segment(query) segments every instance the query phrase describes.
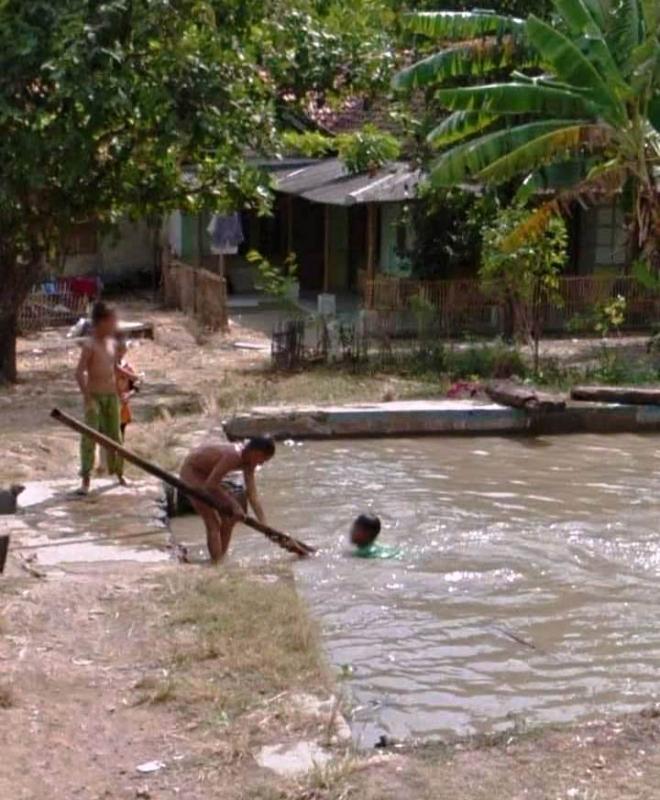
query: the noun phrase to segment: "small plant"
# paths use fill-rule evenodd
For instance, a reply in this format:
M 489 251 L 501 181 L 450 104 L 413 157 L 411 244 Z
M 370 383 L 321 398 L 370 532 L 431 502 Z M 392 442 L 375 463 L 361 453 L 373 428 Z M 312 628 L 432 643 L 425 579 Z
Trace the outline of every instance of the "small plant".
M 295 307 L 298 289 L 298 265 L 295 253 L 289 253 L 282 266 L 275 265 L 256 250 L 250 250 L 246 257 L 249 262 L 255 265 L 259 273 L 259 278 L 256 284 L 256 288 L 264 292 L 285 305 Z
M 399 157 L 401 149 L 398 140 L 389 134 L 381 132 L 374 125 L 365 125 L 359 132 L 339 135 L 336 140 L 339 157 L 345 165 L 349 173 L 356 174 L 375 171 L 388 162 L 395 160 Z
M 607 337 L 612 330 L 619 336 L 621 327 L 624 324 L 627 306 L 626 298 L 622 295 L 618 295 L 611 300 L 600 305 L 597 310 L 596 315 L 595 331 L 603 337 Z
M 418 338 L 422 341 L 427 338 L 430 333 L 433 322 L 437 315 L 437 309 L 425 295 L 421 289 L 420 291 L 409 299 L 408 304 L 416 319 Z
M 566 260 L 568 236 L 564 220 L 558 215 L 553 215 L 541 229 L 530 228 L 525 239 L 516 238 L 512 246 L 513 232 L 521 229 L 529 216 L 529 211 L 521 206 L 513 206 L 502 211 L 493 224 L 486 229 L 483 241 L 482 263 L 479 273 L 484 289 L 511 308 L 514 319 L 514 326 L 533 344 L 534 372 L 539 372 L 539 346 L 542 330 L 544 304 L 551 302 L 557 305 L 561 304 L 562 298 L 559 292 L 559 277 Z

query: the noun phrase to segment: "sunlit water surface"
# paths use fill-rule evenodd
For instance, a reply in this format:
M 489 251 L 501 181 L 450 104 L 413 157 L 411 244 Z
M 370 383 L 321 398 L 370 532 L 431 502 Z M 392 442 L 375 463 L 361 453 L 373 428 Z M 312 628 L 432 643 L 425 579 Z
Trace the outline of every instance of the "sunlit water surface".
M 322 549 L 319 555 L 296 566 L 298 582 L 320 624 L 331 664 L 351 669 L 347 684 L 354 706 L 353 730 L 361 743 L 370 744 L 383 733 L 396 738 L 497 731 L 520 719 L 532 723 L 569 721 L 603 711 L 626 711 L 643 706 L 654 698 L 660 681 L 660 549 L 657 529 L 660 439 L 638 436 L 584 436 L 547 439 L 411 439 L 282 445 L 275 460 L 258 477 L 270 521 Z M 349 557 L 346 536 L 351 519 L 363 509 L 379 514 L 385 526 L 380 541 L 402 548 L 400 561 L 366 561 Z M 258 535 L 241 530 L 236 537 L 233 560 L 281 558 L 281 554 Z M 199 536 L 200 521 L 176 520 L 175 533 L 189 541 Z

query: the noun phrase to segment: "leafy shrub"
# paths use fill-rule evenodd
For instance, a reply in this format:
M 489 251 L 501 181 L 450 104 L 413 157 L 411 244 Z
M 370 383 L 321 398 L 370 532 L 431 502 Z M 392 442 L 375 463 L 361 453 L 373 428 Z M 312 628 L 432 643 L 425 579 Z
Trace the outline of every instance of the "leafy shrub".
M 339 135 L 336 140 L 339 157 L 352 175 L 376 170 L 386 163 L 397 159 L 401 151 L 400 145 L 396 138 L 389 134 L 379 131 L 374 125 L 365 125 L 359 132 Z
M 334 138 L 320 132 L 310 131 L 302 133 L 291 131 L 283 134 L 282 140 L 286 149 L 293 152 L 298 153 L 309 158 L 319 158 L 334 152 L 336 145 Z
M 493 344 L 472 344 L 466 348 L 449 351 L 446 360 L 446 371 L 451 379 L 466 379 L 483 378 L 507 379 L 515 376 L 523 377 L 527 374 L 528 369 L 521 354 L 517 349 L 509 347 L 500 342 Z

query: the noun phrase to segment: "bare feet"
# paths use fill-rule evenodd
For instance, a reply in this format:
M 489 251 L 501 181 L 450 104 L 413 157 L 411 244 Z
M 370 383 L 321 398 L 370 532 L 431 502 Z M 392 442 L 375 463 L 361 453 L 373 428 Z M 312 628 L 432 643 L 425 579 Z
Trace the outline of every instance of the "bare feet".
M 124 487 L 128 485 L 127 481 L 123 475 L 118 475 L 117 477 L 118 483 L 119 485 Z
M 75 493 L 79 496 L 86 496 L 89 494 L 90 486 L 90 476 L 84 476 L 82 480 L 81 486 L 79 488 Z

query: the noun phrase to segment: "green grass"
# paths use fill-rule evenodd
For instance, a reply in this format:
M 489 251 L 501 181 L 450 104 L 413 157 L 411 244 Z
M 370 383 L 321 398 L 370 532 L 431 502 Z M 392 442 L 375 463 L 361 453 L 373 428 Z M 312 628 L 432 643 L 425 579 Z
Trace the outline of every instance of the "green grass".
M 202 574 L 184 572 L 168 580 L 163 586 L 161 599 L 170 614 L 164 643 L 163 664 L 166 674 L 146 677 L 136 687 L 138 703 L 174 702 L 184 704 L 206 703 L 216 716 L 234 718 L 263 700 L 285 691 L 313 691 L 326 687 L 327 678 L 316 629 L 288 576 L 269 583 L 240 570 L 222 571 L 210 570 Z

